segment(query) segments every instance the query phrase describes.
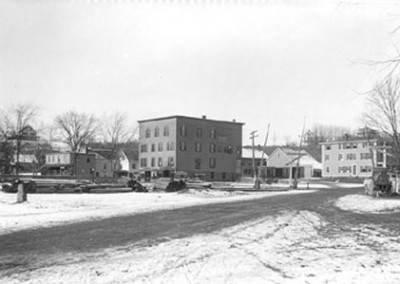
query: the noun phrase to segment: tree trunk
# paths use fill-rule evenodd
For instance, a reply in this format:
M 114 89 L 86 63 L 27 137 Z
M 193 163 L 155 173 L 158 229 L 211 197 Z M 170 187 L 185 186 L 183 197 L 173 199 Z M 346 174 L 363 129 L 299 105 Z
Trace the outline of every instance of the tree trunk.
M 18 179 L 19 176 L 19 162 L 20 154 L 21 142 L 19 138 L 18 138 L 17 142 L 16 157 L 16 175 Z
M 73 156 L 73 176 L 76 176 L 77 174 L 77 153 L 74 153 Z

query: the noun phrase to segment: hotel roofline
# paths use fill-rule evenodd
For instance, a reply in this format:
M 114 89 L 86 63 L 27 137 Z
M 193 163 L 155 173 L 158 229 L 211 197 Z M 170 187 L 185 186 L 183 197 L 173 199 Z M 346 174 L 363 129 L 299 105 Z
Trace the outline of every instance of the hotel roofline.
M 200 117 L 202 118 L 185 116 L 178 115 L 174 115 L 176 116 L 169 116 L 157 118 L 141 120 L 138 120 L 139 123 L 155 121 L 159 121 L 163 120 L 172 119 L 176 118 L 176 119 L 180 118 L 196 120 L 204 121 L 204 120 L 213 122 L 228 123 L 242 125 L 246 124 L 241 122 L 236 122 L 236 120 L 229 121 L 221 120 L 207 119 L 206 116 Z

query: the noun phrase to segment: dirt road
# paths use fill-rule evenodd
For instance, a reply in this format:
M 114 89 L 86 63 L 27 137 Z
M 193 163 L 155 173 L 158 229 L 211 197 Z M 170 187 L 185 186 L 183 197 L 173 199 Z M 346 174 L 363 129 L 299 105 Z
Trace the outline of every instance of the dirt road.
M 361 189 L 331 189 L 329 190 L 321 190 L 307 194 L 291 195 L 282 195 L 249 201 L 215 204 L 204 206 L 199 206 L 121 217 L 106 219 L 98 221 L 80 223 L 56 227 L 22 231 L 6 235 L 0 236 L 0 270 L 8 269 L 25 268 L 31 263 L 57 253 L 68 253 L 101 250 L 105 248 L 134 244 L 138 246 L 148 246 L 168 240 L 183 238 L 201 233 L 209 233 L 255 219 L 266 216 L 273 215 L 286 210 L 304 210 L 313 211 L 324 216 L 328 222 L 332 222 L 331 230 L 344 230 L 351 227 L 351 223 L 373 223 L 388 227 L 394 232 L 400 231 L 396 219 L 389 215 L 357 214 L 340 210 L 333 206 L 333 202 L 338 198 L 347 194 L 353 194 Z

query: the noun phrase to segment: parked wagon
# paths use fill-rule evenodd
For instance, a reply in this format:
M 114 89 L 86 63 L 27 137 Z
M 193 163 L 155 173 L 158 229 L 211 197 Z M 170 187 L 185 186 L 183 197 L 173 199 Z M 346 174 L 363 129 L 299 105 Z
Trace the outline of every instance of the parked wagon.
M 365 194 L 378 197 L 381 196 L 386 196 L 391 195 L 392 191 L 392 181 L 387 169 L 385 168 L 379 167 L 375 167 L 372 172 L 372 176 L 364 181 L 364 184 Z

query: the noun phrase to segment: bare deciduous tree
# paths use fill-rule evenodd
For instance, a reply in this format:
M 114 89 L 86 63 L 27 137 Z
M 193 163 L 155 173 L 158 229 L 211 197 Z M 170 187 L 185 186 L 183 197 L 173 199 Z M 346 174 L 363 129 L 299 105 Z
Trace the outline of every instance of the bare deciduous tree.
M 4 141 L 14 141 L 14 153 L 16 157 L 15 161 L 16 171 L 16 175 L 19 176 L 19 162 L 21 151 L 24 147 L 23 142 L 23 131 L 29 126 L 33 123 L 37 115 L 37 107 L 33 105 L 25 103 L 21 103 L 3 112 L 0 118 L 0 133 Z
M 71 110 L 63 114 L 57 116 L 55 120 L 56 127 L 60 130 L 64 142 L 69 146 L 70 150 L 73 155 L 73 174 L 76 175 L 76 170 L 77 154 L 82 151 L 84 146 L 95 136 L 97 128 L 95 116 L 81 113 Z
M 335 138 L 336 139 L 343 139 L 346 135 L 351 135 L 354 131 L 352 130 L 348 127 L 336 125 L 335 125 L 314 124 L 310 130 L 306 133 L 307 139 L 316 141 L 316 143 L 323 142 L 329 139 Z
M 388 77 L 381 83 L 377 84 L 372 91 L 368 94 L 367 101 L 367 112 L 363 113 L 363 118 L 369 127 L 378 129 L 389 137 L 392 143 L 392 153 L 398 167 L 400 164 L 400 144 L 399 127 L 400 95 L 400 79 L 396 77 Z
M 111 152 L 112 172 L 115 172 L 118 160 L 118 156 L 119 152 L 125 143 L 132 141 L 137 131 L 137 127 L 133 126 L 128 123 L 128 117 L 126 113 L 122 113 L 118 111 L 116 111 L 109 115 L 105 115 L 105 119 L 103 119 L 102 128 L 102 133 L 104 140 L 110 147 Z

